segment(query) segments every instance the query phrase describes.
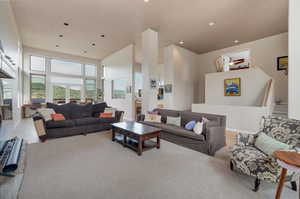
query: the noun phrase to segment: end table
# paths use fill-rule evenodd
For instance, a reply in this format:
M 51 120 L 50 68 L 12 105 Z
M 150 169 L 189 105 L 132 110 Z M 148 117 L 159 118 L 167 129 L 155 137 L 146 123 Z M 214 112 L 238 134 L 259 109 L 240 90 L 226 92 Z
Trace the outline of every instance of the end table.
M 282 167 L 281 175 L 276 194 L 276 199 L 280 199 L 280 198 L 285 180 L 286 174 L 287 174 L 287 170 L 289 170 L 300 173 L 300 153 L 295 152 L 283 151 L 278 151 L 274 152 L 274 155 L 277 159 L 278 164 Z M 299 199 L 300 199 L 300 180 L 299 182 Z

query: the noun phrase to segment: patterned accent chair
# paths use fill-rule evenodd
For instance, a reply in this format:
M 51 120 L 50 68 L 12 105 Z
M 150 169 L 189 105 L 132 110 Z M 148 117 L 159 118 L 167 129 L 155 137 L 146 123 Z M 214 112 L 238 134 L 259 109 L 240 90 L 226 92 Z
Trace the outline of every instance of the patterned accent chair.
M 258 135 L 262 132 L 270 136 L 279 141 L 287 144 L 291 146 L 291 151 L 299 151 L 300 145 L 300 121 L 277 117 L 271 116 L 269 117 L 263 117 L 262 119 L 260 132 L 256 134 L 247 134 L 239 133 L 237 137 L 237 144 L 231 148 L 231 157 L 230 166 L 231 170 L 236 170 L 247 175 L 255 177 L 254 187 L 253 191 L 258 191 L 259 187 L 261 181 L 265 181 L 273 183 L 277 183 L 280 178 L 281 167 L 277 163 L 276 159 L 272 156 L 267 155 L 255 147 L 254 143 Z M 297 187 L 296 181 L 298 180 L 299 176 L 298 174 L 289 171 L 286 178 L 286 182 L 291 182 L 292 189 L 296 191 Z

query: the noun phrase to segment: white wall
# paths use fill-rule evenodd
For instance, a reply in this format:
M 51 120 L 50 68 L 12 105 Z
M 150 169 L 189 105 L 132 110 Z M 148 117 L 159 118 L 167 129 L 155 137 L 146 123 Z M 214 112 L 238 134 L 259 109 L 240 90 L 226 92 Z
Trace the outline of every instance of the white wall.
M 23 84 L 23 103 L 25 104 L 30 103 L 30 56 L 32 55 L 45 57 L 53 59 L 57 59 L 65 61 L 75 62 L 83 64 L 93 64 L 97 66 L 98 72 L 97 76 L 97 80 L 98 88 L 102 88 L 100 79 L 103 75 L 101 70 L 99 70 L 101 67 L 101 61 L 99 60 L 82 57 L 63 53 L 51 51 L 40 49 L 32 48 L 27 46 L 23 46 L 23 65 L 24 63 L 23 70 L 24 68 L 23 77 L 24 77 Z M 47 101 L 52 101 L 52 99 L 50 99 L 50 95 L 47 95 Z M 49 85 L 50 84 L 46 84 L 46 90 L 48 90 L 47 85 Z
M 299 80 L 300 74 L 300 29 L 299 23 L 300 15 L 299 8 L 300 10 L 300 1 L 298 0 L 289 0 L 289 117 L 292 118 L 300 120 L 300 84 Z
M 259 68 L 252 68 L 250 69 L 246 69 L 242 70 L 225 72 L 217 73 L 210 73 L 206 74 L 205 91 L 205 103 L 208 104 L 231 105 L 244 106 L 261 106 L 264 96 L 267 82 L 272 78 L 266 74 Z M 232 78 L 241 78 L 241 96 L 224 96 L 224 80 Z
M 102 60 L 102 64 L 105 68 L 104 73 L 104 99 L 108 104 L 108 105 L 123 111 L 125 112 L 124 118 L 130 120 L 134 120 L 133 104 L 134 100 L 133 90 L 134 92 L 133 83 L 134 59 L 134 45 L 130 45 L 114 53 Z M 127 87 L 132 86 L 131 93 L 127 93 L 125 99 L 112 99 L 112 81 L 117 79 L 125 79 L 127 82 Z
M 265 38 L 247 43 L 207 53 L 198 55 L 198 59 L 199 67 L 198 72 L 199 76 L 198 79 L 200 88 L 199 89 L 199 98 L 198 102 L 204 103 L 205 97 L 205 74 L 207 73 L 216 72 L 215 61 L 219 56 L 229 53 L 234 52 L 250 49 L 251 63 L 252 66 L 260 67 L 263 71 L 274 79 L 276 83 L 275 88 L 275 98 L 276 100 L 280 99 L 285 102 L 289 101 L 288 100 L 288 77 L 284 73 L 284 71 L 277 71 L 277 57 L 284 56 L 288 56 L 288 33 L 283 33 L 281 34 Z
M 173 89 L 172 93 L 165 93 L 164 102 L 165 108 L 169 108 L 179 110 L 187 110 L 191 109 L 191 105 L 197 100 L 197 92 L 198 88 L 197 83 L 197 69 L 198 65 L 197 60 L 197 54 L 184 48 L 174 45 L 166 47 L 164 53 L 165 53 L 164 74 L 164 83 L 173 85 Z
M 259 131 L 261 118 L 264 116 L 267 116 L 271 114 L 272 110 L 270 107 L 264 107 L 242 106 L 219 105 L 202 104 L 193 104 L 192 107 L 192 112 L 208 113 L 221 115 L 225 115 L 226 117 L 226 128 L 231 131 L 237 132 L 256 133 Z
M 22 47 L 21 40 L 15 19 L 15 17 L 9 0 L 0 1 L 0 39 L 6 54 L 11 57 L 16 64 L 15 69 L 14 67 L 16 73 L 16 77 L 13 82 L 13 118 L 15 121 L 19 121 L 21 117 L 21 107 L 22 95 L 21 88 L 22 58 Z

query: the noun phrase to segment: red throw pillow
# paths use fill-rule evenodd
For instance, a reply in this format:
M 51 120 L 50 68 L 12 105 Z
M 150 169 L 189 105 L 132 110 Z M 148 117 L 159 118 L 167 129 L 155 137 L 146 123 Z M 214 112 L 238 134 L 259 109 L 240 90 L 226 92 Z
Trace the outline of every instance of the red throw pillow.
M 51 116 L 52 120 L 57 121 L 65 120 L 65 118 L 63 114 L 51 114 Z
M 112 118 L 112 116 L 113 118 L 112 113 L 101 113 L 99 117 L 100 118 Z

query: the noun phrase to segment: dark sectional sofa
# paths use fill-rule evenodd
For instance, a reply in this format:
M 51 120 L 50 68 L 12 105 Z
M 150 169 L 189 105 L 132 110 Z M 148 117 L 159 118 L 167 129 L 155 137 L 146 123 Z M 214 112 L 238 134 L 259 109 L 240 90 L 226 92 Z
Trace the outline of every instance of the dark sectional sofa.
M 70 103 L 62 105 L 58 105 L 50 103 L 47 103 L 47 108 L 51 108 L 55 110 L 55 112 L 63 114 L 66 120 L 60 121 L 53 121 L 53 120 L 45 122 L 43 118 L 37 113 L 33 118 L 36 129 L 41 140 L 44 140 L 50 138 L 55 138 L 85 134 L 107 130 L 111 130 L 111 124 L 120 121 L 124 112 L 122 111 L 116 111 L 115 118 L 99 118 L 100 113 L 103 113 L 106 107 L 108 107 L 106 103 L 79 105 L 81 104 L 74 104 Z
M 226 120 L 226 116 L 210 114 L 202 113 L 196 113 L 188 111 L 180 111 L 164 109 L 156 109 L 152 111 L 158 112 L 158 114 L 162 116 L 161 118 L 162 122 L 159 123 L 144 121 L 144 115 L 139 115 L 138 122 L 148 125 L 156 127 L 162 129 L 161 138 L 171 142 L 194 150 L 213 156 L 215 155 L 215 152 L 225 146 L 225 138 Z M 184 127 L 188 122 L 194 120 L 201 121 L 203 116 L 210 121 L 204 124 L 204 125 L 202 134 L 198 135 L 191 131 L 185 130 Z M 181 126 L 170 125 L 166 123 L 167 116 L 176 117 L 181 117 Z

